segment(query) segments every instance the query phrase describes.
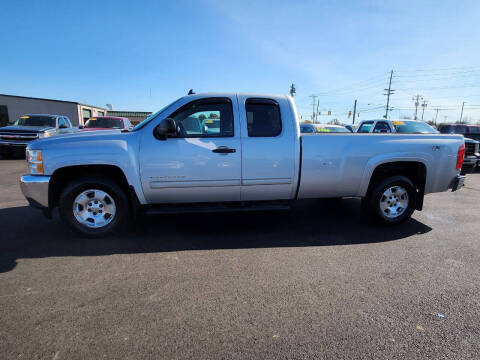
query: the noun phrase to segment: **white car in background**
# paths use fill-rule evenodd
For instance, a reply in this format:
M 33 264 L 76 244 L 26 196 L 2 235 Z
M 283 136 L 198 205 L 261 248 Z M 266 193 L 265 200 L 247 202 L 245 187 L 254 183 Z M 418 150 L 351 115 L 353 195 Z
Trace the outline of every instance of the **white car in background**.
M 415 134 L 438 134 L 439 132 L 434 128 L 423 121 L 411 120 L 391 120 L 381 119 L 379 120 L 365 120 L 360 123 L 357 130 L 358 133 L 392 133 Z

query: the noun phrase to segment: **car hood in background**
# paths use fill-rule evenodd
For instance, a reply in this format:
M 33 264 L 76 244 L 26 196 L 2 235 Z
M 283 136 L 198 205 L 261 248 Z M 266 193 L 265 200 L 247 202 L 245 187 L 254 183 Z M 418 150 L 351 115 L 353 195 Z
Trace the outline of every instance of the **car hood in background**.
M 78 130 L 81 131 L 92 131 L 103 130 L 101 131 L 108 130 L 118 130 L 116 131 L 120 130 L 120 131 L 123 129 L 119 129 L 105 128 L 85 128 Z
M 34 132 L 40 133 L 41 132 L 45 132 L 46 130 L 53 129 L 53 127 L 45 126 L 18 126 L 12 125 L 10 126 L 0 127 L 0 132 L 5 131 L 14 133 L 29 132 L 29 133 Z

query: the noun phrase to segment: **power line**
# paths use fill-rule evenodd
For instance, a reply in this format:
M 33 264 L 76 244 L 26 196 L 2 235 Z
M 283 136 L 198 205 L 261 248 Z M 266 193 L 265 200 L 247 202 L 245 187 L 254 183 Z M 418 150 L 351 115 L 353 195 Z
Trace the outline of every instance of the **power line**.
M 454 67 L 446 68 L 428 69 L 424 69 L 404 70 L 397 70 L 397 72 L 424 72 L 443 71 L 457 70 L 468 69 L 476 69 L 476 68 L 480 69 L 480 65 L 476 65 L 474 66 Z

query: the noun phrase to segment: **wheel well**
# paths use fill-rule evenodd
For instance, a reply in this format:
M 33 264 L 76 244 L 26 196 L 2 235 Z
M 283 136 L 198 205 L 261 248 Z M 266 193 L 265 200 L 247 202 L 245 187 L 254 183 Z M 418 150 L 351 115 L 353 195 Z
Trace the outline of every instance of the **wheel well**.
M 123 172 L 119 167 L 112 165 L 81 165 L 77 166 L 69 166 L 58 169 L 52 174 L 49 185 L 49 208 L 52 209 L 58 206 L 60 196 L 64 188 L 73 180 L 83 176 L 102 176 L 110 179 L 122 188 L 128 198 L 131 198 L 131 191 L 127 180 Z
M 426 168 L 423 163 L 414 161 L 400 161 L 396 162 L 391 162 L 382 164 L 376 167 L 371 177 L 367 193 L 370 193 L 379 182 L 390 176 L 400 175 L 409 178 L 412 182 L 417 190 L 417 198 L 416 209 L 421 210 L 423 205 L 423 201 L 426 179 Z

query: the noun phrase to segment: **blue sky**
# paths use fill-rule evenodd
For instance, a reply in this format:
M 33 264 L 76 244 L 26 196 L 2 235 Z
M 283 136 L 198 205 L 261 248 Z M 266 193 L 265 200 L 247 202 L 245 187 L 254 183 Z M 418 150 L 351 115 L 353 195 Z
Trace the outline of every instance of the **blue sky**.
M 193 88 L 198 92 L 217 91 L 238 91 L 287 93 L 292 82 L 296 83 L 298 112 L 307 118 L 312 111 L 310 94 L 319 95 L 322 122 L 334 118 L 323 115 L 329 110 L 342 121 L 348 121 L 347 114 L 357 98 L 361 120 L 383 116 L 385 101 L 383 90 L 387 85 L 389 70 L 395 70 L 392 87 L 397 90 L 391 99 L 392 117 L 413 115 L 411 96 L 419 93 L 428 101 L 424 119 L 431 119 L 434 115 L 433 107 L 441 108 L 438 119 L 452 121 L 458 118 L 462 101 L 466 101 L 465 116 L 480 121 L 480 27 L 478 21 L 480 1 L 219 1 L 209 0 L 187 1 L 27 1 L 2 1 L 2 28 L 0 38 L 4 55 L 0 56 L 0 93 L 73 100 L 96 105 L 112 104 L 118 110 L 155 110 Z

